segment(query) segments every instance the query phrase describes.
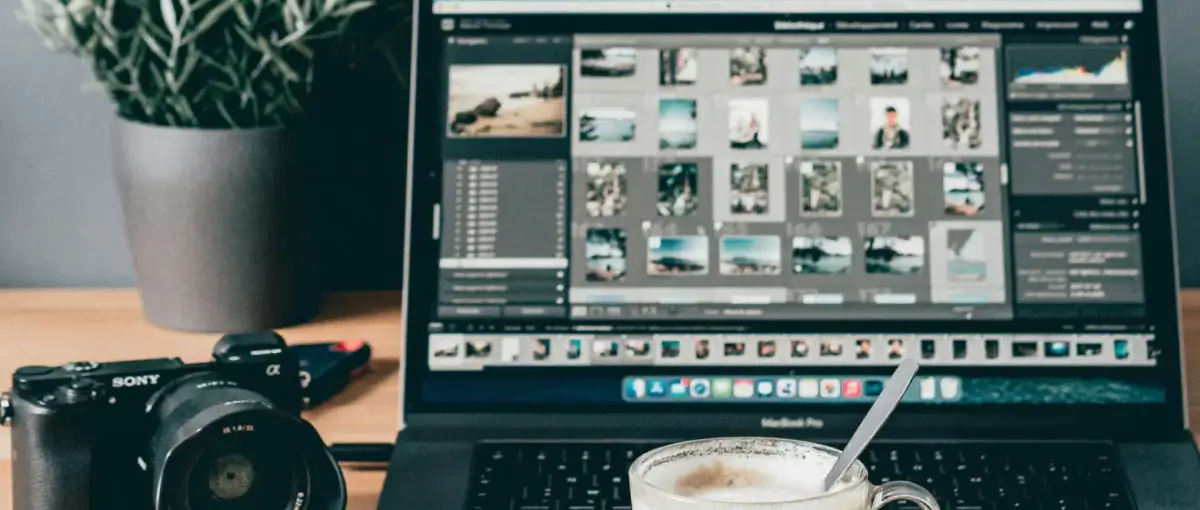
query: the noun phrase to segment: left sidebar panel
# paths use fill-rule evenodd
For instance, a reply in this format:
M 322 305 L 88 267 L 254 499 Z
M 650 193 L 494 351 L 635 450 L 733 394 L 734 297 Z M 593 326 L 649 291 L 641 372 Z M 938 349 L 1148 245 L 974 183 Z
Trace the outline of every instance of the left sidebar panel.
M 572 54 L 571 38 L 563 36 L 484 35 L 447 37 L 445 77 L 448 89 L 443 98 L 446 113 L 444 151 L 443 213 L 438 316 L 441 320 L 506 319 L 532 320 L 565 318 L 568 275 L 567 224 L 571 127 L 570 97 Z

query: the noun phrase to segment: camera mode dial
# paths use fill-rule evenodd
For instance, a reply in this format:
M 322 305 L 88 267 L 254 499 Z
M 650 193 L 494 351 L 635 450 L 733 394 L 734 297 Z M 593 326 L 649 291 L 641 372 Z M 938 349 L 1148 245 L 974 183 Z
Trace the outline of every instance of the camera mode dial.
M 82 373 L 94 371 L 100 367 L 98 363 L 87 361 L 79 361 L 66 364 L 62 366 L 62 369 L 69 372 Z
M 18 368 L 13 374 L 17 377 L 35 377 L 47 374 L 55 370 L 51 367 L 34 365 L 32 366 L 26 366 Z

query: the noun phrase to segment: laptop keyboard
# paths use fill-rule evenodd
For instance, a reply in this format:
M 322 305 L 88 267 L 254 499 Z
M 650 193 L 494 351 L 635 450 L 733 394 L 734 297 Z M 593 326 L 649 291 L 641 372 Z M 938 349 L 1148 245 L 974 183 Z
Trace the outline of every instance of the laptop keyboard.
M 874 483 L 901 480 L 913 481 L 931 490 L 944 510 L 1132 510 L 1111 446 L 1100 444 L 986 444 L 896 445 L 881 444 L 873 446 L 861 457 Z M 657 444 L 507 444 L 487 443 L 477 448 L 468 510 L 631 510 L 626 472 L 634 459 Z M 918 510 L 917 506 L 907 503 L 890 504 L 888 510 Z

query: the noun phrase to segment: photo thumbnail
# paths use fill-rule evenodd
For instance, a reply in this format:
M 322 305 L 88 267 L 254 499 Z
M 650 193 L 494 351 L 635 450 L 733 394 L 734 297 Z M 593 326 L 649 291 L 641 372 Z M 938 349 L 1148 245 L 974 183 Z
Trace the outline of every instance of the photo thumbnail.
M 982 145 L 981 130 L 981 105 L 979 100 L 967 98 L 946 98 L 942 106 L 943 120 L 943 140 L 947 146 L 953 149 L 977 149 Z
M 754 86 L 766 83 L 767 75 L 766 49 L 759 47 L 733 48 L 730 53 L 730 74 L 731 84 L 735 86 Z
M 869 359 L 871 356 L 872 346 L 873 342 L 867 338 L 861 338 L 856 340 L 855 341 L 855 355 L 856 359 Z
M 811 274 L 832 275 L 849 273 L 852 264 L 853 252 L 852 240 L 848 237 L 826 236 L 818 237 L 797 237 L 793 239 L 792 257 L 793 269 L 793 274 Z
M 695 212 L 699 204 L 699 172 L 697 163 L 667 163 L 659 166 L 658 173 L 658 195 L 657 208 L 659 216 L 686 216 Z
M 505 362 L 516 362 L 520 359 L 521 345 L 521 339 L 514 337 L 506 337 L 502 339 L 501 360 Z
M 977 47 L 953 47 L 941 49 L 940 74 L 944 84 L 954 86 L 976 85 L 979 80 L 981 48 Z
M 641 358 L 648 357 L 651 353 L 651 344 L 648 340 L 634 339 L 625 339 L 625 351 L 628 357 L 633 358 Z
M 466 358 L 488 358 L 491 354 L 493 346 L 491 340 L 471 340 L 466 342 Z
M 763 340 L 758 342 L 757 349 L 759 358 L 774 358 L 778 352 L 777 346 L 777 342 L 773 340 Z
M 678 358 L 681 353 L 681 342 L 678 340 L 663 340 L 660 344 L 660 350 L 662 358 Z
M 778 236 L 727 236 L 720 239 L 720 273 L 724 275 L 781 275 L 781 242 Z
M 636 59 L 637 57 L 635 48 L 624 48 L 615 47 L 611 48 L 604 48 L 582 49 L 580 55 L 580 62 L 581 76 L 585 77 L 606 78 L 617 78 L 630 77 L 635 74 L 637 65 Z
M 802 358 L 807 357 L 810 349 L 808 341 L 803 340 L 793 340 L 791 343 L 791 357 L 796 358 Z
M 871 163 L 872 201 L 872 211 L 874 216 L 881 217 L 904 217 L 913 216 L 915 211 L 914 198 L 914 178 L 913 163 L 909 161 L 877 161 Z
M 659 104 L 658 127 L 659 149 L 690 149 L 696 147 L 698 138 L 697 115 L 697 101 L 692 99 L 660 99 Z
M 806 49 L 801 49 L 799 59 L 800 85 L 807 86 L 831 85 L 836 84 L 838 76 L 837 50 L 832 47 L 814 47 Z
M 879 150 L 905 149 L 909 147 L 911 142 L 911 132 L 910 101 L 906 98 L 873 98 L 870 102 L 870 127 L 873 134 L 872 147 Z
M 832 161 L 806 161 L 800 164 L 800 195 L 801 215 L 811 217 L 840 217 L 843 212 L 843 190 L 842 167 L 840 162 Z
M 593 161 L 586 164 L 586 174 L 587 184 L 585 205 L 589 216 L 594 217 L 608 217 L 622 214 L 628 201 L 627 170 L 624 164 L 610 161 Z
M 986 205 L 986 198 L 983 166 L 976 162 L 946 162 L 943 167 L 943 185 L 946 214 L 957 216 L 974 216 L 980 213 Z
M 697 50 L 688 48 L 679 48 L 675 49 L 664 49 L 659 51 L 660 67 L 660 85 L 669 86 L 692 85 L 696 83 L 698 76 L 699 64 Z
M 448 136 L 457 138 L 476 137 L 495 137 L 528 138 L 564 136 L 566 124 L 565 79 L 565 67 L 560 65 L 530 64 L 513 64 L 509 65 L 454 65 L 449 68 Z
M 802 104 L 800 115 L 801 141 L 802 148 L 806 150 L 826 150 L 838 148 L 840 140 L 840 126 L 839 101 L 835 99 L 808 99 Z
M 732 163 L 730 171 L 730 213 L 735 214 L 766 215 L 769 210 L 769 178 L 768 165 L 764 163 Z
M 534 340 L 532 351 L 532 356 L 535 361 L 543 361 L 549 358 L 552 353 L 552 348 L 551 339 L 547 338 L 539 338 Z
M 627 233 L 621 228 L 592 228 L 587 230 L 586 235 L 585 253 L 587 260 L 586 282 L 610 282 L 623 281 L 627 274 Z
M 871 48 L 870 53 L 870 79 L 872 85 L 899 85 L 908 83 L 909 66 L 908 61 L 908 49 L 904 48 L 889 47 L 887 48 Z
M 648 262 L 647 273 L 651 275 L 672 276 L 691 276 L 708 274 L 709 268 L 708 238 L 704 236 L 682 236 L 662 237 L 657 236 L 648 238 Z
M 880 236 L 866 238 L 864 244 L 864 252 L 867 274 L 917 274 L 922 271 L 925 263 L 925 246 L 923 237 L 917 236 Z
M 620 343 L 615 340 L 607 340 L 594 340 L 592 343 L 593 353 L 596 357 L 603 358 L 614 358 L 619 355 Z
M 838 357 L 842 355 L 843 351 L 843 343 L 839 340 L 827 339 L 821 341 L 819 351 L 820 356 L 825 357 Z
M 735 149 L 762 149 L 768 146 L 768 116 L 769 104 L 766 98 L 741 98 L 729 100 L 729 128 L 730 148 Z
M 986 235 L 977 229 L 967 228 L 947 229 L 946 234 L 946 240 L 947 280 L 957 282 L 975 282 L 987 280 L 988 274 Z
M 456 358 L 460 357 L 462 346 L 462 341 L 454 338 L 438 338 L 434 340 L 431 350 L 434 358 Z
M 580 118 L 580 129 L 579 138 L 581 142 L 627 142 L 634 139 L 636 128 L 636 113 L 633 109 L 618 107 L 596 107 L 583 109 Z

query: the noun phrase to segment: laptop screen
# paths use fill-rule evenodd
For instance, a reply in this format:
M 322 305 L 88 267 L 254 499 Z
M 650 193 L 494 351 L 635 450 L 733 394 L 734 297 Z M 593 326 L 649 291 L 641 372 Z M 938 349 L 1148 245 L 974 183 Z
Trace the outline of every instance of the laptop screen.
M 1169 184 L 1156 27 L 1139 0 L 729 0 L 437 0 L 419 12 L 407 316 L 409 402 L 454 408 L 643 409 L 679 407 L 869 404 L 900 359 L 916 358 L 923 367 L 905 400 L 914 406 L 1156 404 L 1177 398 L 1179 377 Z

